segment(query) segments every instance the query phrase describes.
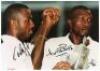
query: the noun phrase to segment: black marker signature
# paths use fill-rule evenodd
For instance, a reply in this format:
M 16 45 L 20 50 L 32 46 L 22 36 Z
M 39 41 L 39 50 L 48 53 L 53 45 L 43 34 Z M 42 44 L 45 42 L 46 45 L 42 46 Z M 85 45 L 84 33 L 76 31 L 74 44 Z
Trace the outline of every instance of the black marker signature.
M 49 49 L 48 48 L 48 52 L 49 52 L 46 56 L 60 54 L 58 53 L 63 53 L 63 54 L 60 55 L 66 54 L 65 53 L 62 52 L 72 50 L 72 46 L 70 44 L 69 46 L 66 44 L 59 44 L 57 49 L 53 52 Z
M 23 44 L 19 44 L 18 46 L 15 46 L 13 56 L 13 60 L 15 60 L 23 54 L 27 55 L 25 56 L 29 55 L 30 56 L 31 55 L 28 50 L 29 48 L 28 44 L 21 43 Z M 26 46 L 25 47 L 25 45 L 26 45 Z

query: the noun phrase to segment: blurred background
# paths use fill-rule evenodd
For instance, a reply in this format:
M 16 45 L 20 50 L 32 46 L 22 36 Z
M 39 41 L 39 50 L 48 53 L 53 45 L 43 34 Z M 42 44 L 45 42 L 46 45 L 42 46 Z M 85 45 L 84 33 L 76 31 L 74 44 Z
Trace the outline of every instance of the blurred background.
M 48 38 L 61 36 L 65 36 L 68 32 L 69 31 L 68 27 L 67 20 L 68 11 L 72 8 L 78 5 L 82 5 L 86 6 L 92 10 L 93 15 L 93 19 L 91 28 L 90 33 L 89 33 L 92 38 L 97 41 L 99 41 L 99 2 L 97 1 L 1 1 L 1 7 L 2 15 L 3 17 L 3 13 L 8 6 L 15 3 L 21 3 L 26 5 L 30 8 L 32 9 L 33 21 L 34 19 L 35 24 L 35 28 L 34 32 L 35 34 L 38 28 L 41 23 L 42 17 L 41 19 L 41 15 L 43 10 L 44 9 L 48 7 L 55 7 L 60 9 L 62 14 L 61 13 L 61 17 L 58 23 L 59 24 L 55 26 L 51 31 L 48 36 Z M 6 28 L 2 28 L 5 26 L 3 22 L 3 18 L 2 21 L 1 27 L 2 31 L 2 35 L 4 33 L 5 29 Z

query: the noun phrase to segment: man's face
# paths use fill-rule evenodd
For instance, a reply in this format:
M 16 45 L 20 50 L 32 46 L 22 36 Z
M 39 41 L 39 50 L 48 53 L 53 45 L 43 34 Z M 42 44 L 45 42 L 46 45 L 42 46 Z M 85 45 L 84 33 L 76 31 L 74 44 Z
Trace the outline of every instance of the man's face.
M 74 33 L 81 36 L 87 35 L 90 27 L 91 20 L 91 16 L 89 11 L 85 10 L 76 10 L 74 13 L 73 19 L 71 19 L 71 27 L 70 28 L 72 31 Z
M 18 15 L 18 25 L 17 30 L 18 28 L 18 34 L 17 34 L 19 38 L 24 40 L 28 38 L 32 33 L 32 30 L 34 26 L 34 22 L 33 24 L 32 19 L 31 11 L 27 9 L 22 9 Z

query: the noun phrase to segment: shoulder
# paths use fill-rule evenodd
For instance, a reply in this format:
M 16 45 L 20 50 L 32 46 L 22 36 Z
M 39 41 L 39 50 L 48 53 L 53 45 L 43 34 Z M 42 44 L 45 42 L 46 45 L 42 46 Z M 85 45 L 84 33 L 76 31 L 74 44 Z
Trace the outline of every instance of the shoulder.
M 94 40 L 90 37 L 88 37 L 89 41 L 90 41 L 90 45 L 99 46 L 99 42 L 98 42 Z
M 53 38 L 47 40 L 45 43 L 44 47 L 46 48 L 43 50 L 47 51 L 45 50 L 50 50 L 54 51 L 58 48 L 60 48 L 58 47 L 62 44 L 66 44 L 66 36 L 61 37 Z
M 48 49 L 48 48 L 53 49 L 59 48 L 60 47 L 58 46 L 63 44 L 64 46 L 70 43 L 69 38 L 69 33 L 65 36 L 63 36 L 54 38 L 48 39 L 45 43 L 45 48 Z
M 1 42 L 1 47 L 3 51 L 3 52 L 8 53 L 10 53 L 10 56 L 15 50 L 19 50 L 19 46 L 21 46 L 21 41 L 20 41 L 16 38 L 12 36 L 8 35 L 3 35 L 1 36 L 2 44 Z
M 89 43 L 88 47 L 92 52 L 96 52 L 97 53 L 99 49 L 99 43 L 91 38 L 92 37 L 88 37 L 89 41 Z
M 46 43 L 47 44 L 55 44 L 59 43 L 64 42 L 66 37 L 63 36 L 63 37 L 52 38 L 47 40 Z
M 19 43 L 21 43 L 21 41 L 14 37 L 9 35 L 2 35 L 1 38 L 3 44 L 14 44 L 12 45 Z
M 55 46 L 61 44 L 70 44 L 69 36 L 69 32 L 66 36 L 63 36 L 54 38 L 48 39 L 45 43 L 45 45 L 51 46 Z

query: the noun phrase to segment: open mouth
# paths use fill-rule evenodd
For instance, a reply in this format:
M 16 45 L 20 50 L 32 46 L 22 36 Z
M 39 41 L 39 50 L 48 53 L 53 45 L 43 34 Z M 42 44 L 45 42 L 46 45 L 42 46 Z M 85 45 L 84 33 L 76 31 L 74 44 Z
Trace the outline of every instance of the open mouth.
M 29 31 L 30 34 L 32 34 L 34 29 L 32 27 Z
M 87 31 L 89 29 L 87 28 L 81 28 L 82 31 Z
M 89 31 L 86 29 L 82 29 L 82 31 L 87 32 L 85 31 Z
M 30 36 L 33 32 L 31 29 L 29 32 Z

